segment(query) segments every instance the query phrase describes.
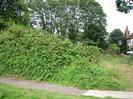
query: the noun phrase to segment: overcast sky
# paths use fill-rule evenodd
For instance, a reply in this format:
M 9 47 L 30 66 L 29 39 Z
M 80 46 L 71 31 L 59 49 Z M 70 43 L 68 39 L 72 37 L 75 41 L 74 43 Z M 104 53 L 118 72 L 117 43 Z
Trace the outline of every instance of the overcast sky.
M 95 0 L 100 3 L 103 8 L 103 9 L 107 16 L 107 31 L 110 32 L 114 29 L 117 28 L 121 29 L 124 33 L 125 29 L 125 27 L 128 26 L 129 27 L 129 31 L 132 32 L 133 32 L 133 11 L 131 11 L 131 12 L 127 14 L 121 13 L 116 10 L 115 1 L 116 0 Z

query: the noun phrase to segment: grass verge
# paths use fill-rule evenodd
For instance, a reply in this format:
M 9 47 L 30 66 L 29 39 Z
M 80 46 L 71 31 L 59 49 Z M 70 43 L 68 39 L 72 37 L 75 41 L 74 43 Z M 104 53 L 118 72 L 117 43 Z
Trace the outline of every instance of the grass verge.
M 30 89 L 20 88 L 13 86 L 0 83 L 0 99 L 99 99 L 101 98 L 92 97 L 78 96 L 74 96 L 62 94 L 51 92 L 44 91 L 40 90 L 32 90 Z M 111 98 L 103 98 L 106 99 L 113 99 Z
M 123 55 L 109 54 L 110 53 L 106 54 L 104 53 L 102 56 L 102 58 L 101 62 L 104 67 L 107 68 L 115 70 L 119 73 L 119 78 L 117 78 L 127 85 L 124 86 L 126 86 L 124 90 L 127 91 L 133 91 L 133 57 L 125 55 Z M 122 78 L 124 79 L 121 79 Z

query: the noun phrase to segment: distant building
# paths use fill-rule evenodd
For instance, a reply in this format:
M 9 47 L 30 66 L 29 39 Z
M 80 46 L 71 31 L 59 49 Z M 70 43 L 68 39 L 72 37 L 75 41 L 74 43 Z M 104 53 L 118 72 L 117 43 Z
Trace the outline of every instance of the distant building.
M 129 42 L 128 40 L 128 45 L 130 49 L 133 48 L 133 33 L 128 36 Z
M 130 33 L 128 29 L 128 26 L 127 26 L 125 31 L 126 43 L 127 49 L 129 49 L 129 50 L 133 48 L 133 33 Z

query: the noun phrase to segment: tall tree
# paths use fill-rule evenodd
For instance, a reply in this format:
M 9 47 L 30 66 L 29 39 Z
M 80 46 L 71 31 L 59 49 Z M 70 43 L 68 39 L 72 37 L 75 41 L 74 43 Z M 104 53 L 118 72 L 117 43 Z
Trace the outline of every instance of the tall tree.
M 109 42 L 115 44 L 117 44 L 120 48 L 122 53 L 123 52 L 126 50 L 125 36 L 123 32 L 119 29 L 115 29 L 110 33 L 109 38 Z
M 107 33 L 105 28 L 106 26 L 106 15 L 103 13 L 101 5 L 99 5 L 99 4 L 95 2 L 90 0 L 91 1 L 87 0 L 82 0 L 84 1 L 80 0 L 82 1 L 81 5 L 81 9 L 84 11 L 81 21 L 83 18 L 83 24 L 84 22 L 83 26 L 84 30 L 83 35 L 83 41 L 85 38 L 85 40 L 93 42 L 96 44 L 97 44 L 97 46 L 104 48 L 105 46 L 105 40 Z
M 110 34 L 109 39 L 110 43 L 114 43 L 118 45 L 119 41 L 124 39 L 124 33 L 119 29 L 114 29 Z
M 31 0 L 30 5 L 30 7 L 34 13 L 39 13 L 38 14 L 38 16 L 40 19 L 41 20 L 43 29 L 44 29 L 50 32 L 50 33 L 54 33 L 67 37 L 73 41 L 75 42 L 77 41 L 77 37 L 78 35 L 79 37 L 79 33 L 82 34 L 80 38 L 82 39 L 80 40 L 92 40 L 95 42 L 99 42 L 101 39 L 102 37 L 102 42 L 105 37 L 106 33 L 105 25 L 106 27 L 106 16 L 103 12 L 102 8 L 98 3 L 93 0 L 43 0 L 45 1 L 39 0 Z M 93 29 L 95 31 L 90 31 Z M 78 36 L 78 40 L 79 40 L 79 38 Z M 36 14 L 32 14 L 34 15 Z M 98 31 L 99 30 L 101 31 Z

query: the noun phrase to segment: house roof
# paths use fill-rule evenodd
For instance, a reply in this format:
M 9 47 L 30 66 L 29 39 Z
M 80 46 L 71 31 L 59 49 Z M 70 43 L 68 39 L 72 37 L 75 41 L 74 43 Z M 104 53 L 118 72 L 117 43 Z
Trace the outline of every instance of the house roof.
M 133 39 L 133 33 L 128 36 L 129 39 Z

